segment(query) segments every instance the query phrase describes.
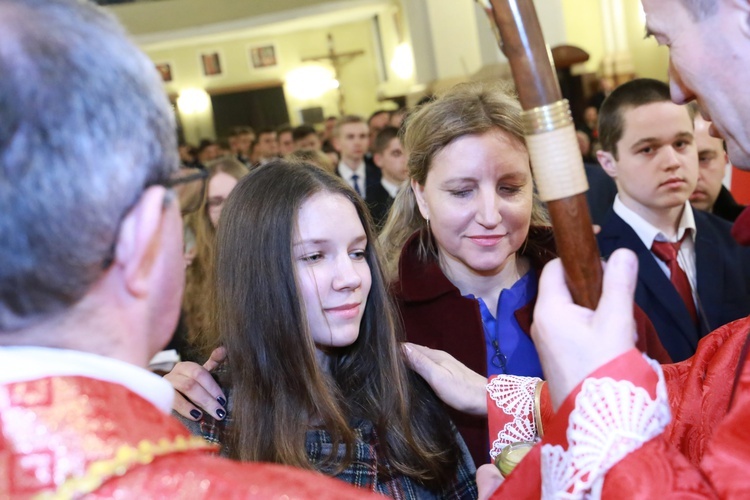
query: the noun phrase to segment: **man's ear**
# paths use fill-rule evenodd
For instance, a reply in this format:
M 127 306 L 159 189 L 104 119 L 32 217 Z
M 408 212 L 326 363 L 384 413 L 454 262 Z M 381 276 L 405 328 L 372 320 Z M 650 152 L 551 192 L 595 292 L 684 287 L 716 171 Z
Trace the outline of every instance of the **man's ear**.
M 339 141 L 338 137 L 334 135 L 331 139 L 332 144 L 335 150 L 340 153 Z
M 375 153 L 372 158 L 375 165 L 380 168 L 382 169 L 382 161 L 383 157 L 382 154 L 378 153 Z
M 416 180 L 412 179 L 411 182 L 411 188 L 415 196 L 419 210 L 424 219 L 429 219 L 429 211 L 426 202 L 424 198 L 424 186 L 420 185 Z
M 141 296 L 148 291 L 150 284 L 149 278 L 161 247 L 161 232 L 164 220 L 167 213 L 164 208 L 167 191 L 163 186 L 153 186 L 146 189 L 136 204 L 126 215 L 121 224 L 115 251 L 115 261 L 113 265 L 121 267 L 126 287 L 132 295 Z
M 616 179 L 617 177 L 617 162 L 612 153 L 601 150 L 598 150 L 596 154 L 598 161 L 603 169 L 611 178 Z

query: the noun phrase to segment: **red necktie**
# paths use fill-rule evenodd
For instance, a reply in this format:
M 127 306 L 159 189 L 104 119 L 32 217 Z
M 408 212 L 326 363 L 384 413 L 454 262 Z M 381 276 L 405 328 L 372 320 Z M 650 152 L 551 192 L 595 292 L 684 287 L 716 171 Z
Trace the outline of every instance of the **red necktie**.
M 689 280 L 684 270 L 679 266 L 677 257 L 682 240 L 675 243 L 660 241 L 654 241 L 652 247 L 652 252 L 660 259 L 666 263 L 670 271 L 671 279 L 672 283 L 683 300 L 689 312 L 694 323 L 697 322 L 697 314 Z

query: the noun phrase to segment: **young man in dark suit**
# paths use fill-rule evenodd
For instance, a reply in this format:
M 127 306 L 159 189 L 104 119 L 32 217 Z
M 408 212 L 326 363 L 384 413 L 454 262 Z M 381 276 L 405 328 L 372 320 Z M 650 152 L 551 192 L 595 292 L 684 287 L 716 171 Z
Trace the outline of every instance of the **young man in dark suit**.
M 381 172 L 372 162 L 365 159 L 365 154 L 368 150 L 369 142 L 369 127 L 362 117 L 354 115 L 348 115 L 339 119 L 333 130 L 333 144 L 340 155 L 340 161 L 335 172 L 368 203 L 377 196 L 374 192 L 382 189 L 380 184 Z
M 399 135 L 399 130 L 395 127 L 387 126 L 376 135 L 372 148 L 374 164 L 381 170 L 380 186 L 375 186 L 372 190 L 372 197 L 366 201 L 372 216 L 378 228 L 383 228 L 389 210 L 400 188 L 404 185 L 408 178 L 407 159 Z
M 730 192 L 723 184 L 728 158 L 724 145 L 723 139 L 711 136 L 710 131 L 711 122 L 704 119 L 698 112 L 694 118 L 695 134 L 695 140 L 699 158 L 699 176 L 697 185 L 689 200 L 694 209 L 704 210 L 733 223 L 746 206 L 737 203 Z M 697 105 L 690 103 L 691 108 L 697 111 Z
M 694 140 L 693 120 L 689 110 L 670 101 L 669 88 L 664 82 L 638 78 L 619 87 L 605 101 L 600 112 L 599 135 L 603 148 L 597 155 L 600 164 L 617 183 L 618 195 L 598 237 L 601 252 L 606 258 L 617 248 L 626 247 L 636 252 L 640 263 L 636 301 L 652 321 L 664 346 L 674 361 L 684 360 L 694 353 L 699 339 L 718 326 L 747 315 L 750 310 L 750 303 L 747 254 L 730 237 L 730 224 L 710 214 L 693 210 L 687 201 L 698 180 L 698 155 Z

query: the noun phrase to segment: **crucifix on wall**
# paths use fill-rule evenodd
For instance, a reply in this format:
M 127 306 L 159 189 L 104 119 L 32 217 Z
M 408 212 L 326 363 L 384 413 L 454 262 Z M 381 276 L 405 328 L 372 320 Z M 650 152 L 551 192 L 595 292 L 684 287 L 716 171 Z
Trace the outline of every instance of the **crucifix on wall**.
M 302 58 L 302 62 L 315 61 L 329 61 L 333 67 L 335 79 L 339 82 L 338 91 L 338 111 L 341 116 L 345 115 L 344 104 L 345 99 L 340 79 L 340 69 L 354 58 L 364 54 L 363 50 L 344 52 L 336 52 L 334 46 L 333 38 L 330 32 L 327 36 L 328 46 L 328 54 L 320 56 Z

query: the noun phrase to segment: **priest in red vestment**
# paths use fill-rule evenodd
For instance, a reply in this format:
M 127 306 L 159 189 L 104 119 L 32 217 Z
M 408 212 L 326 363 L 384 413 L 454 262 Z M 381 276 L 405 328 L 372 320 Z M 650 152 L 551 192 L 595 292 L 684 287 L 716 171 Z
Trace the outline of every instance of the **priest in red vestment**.
M 217 458 L 211 446 L 192 436 L 170 413 L 173 391 L 168 383 L 144 369 L 150 358 L 167 343 L 176 325 L 183 282 L 182 229 L 179 204 L 170 188 L 178 163 L 174 116 L 153 64 L 128 39 L 114 18 L 90 3 L 74 0 L 0 0 L 0 355 L 0 498 L 349 498 L 371 497 L 344 483 L 316 473 L 267 464 L 241 464 Z

